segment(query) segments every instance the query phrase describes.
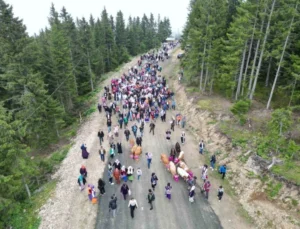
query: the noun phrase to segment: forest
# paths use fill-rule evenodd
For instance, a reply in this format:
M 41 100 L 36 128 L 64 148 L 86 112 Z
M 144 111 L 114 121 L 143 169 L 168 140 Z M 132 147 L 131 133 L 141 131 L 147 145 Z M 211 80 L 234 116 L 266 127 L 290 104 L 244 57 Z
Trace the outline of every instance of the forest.
M 58 12 L 52 4 L 49 17 L 48 15 L 49 24 L 48 28 L 41 29 L 40 33 L 32 37 L 27 34 L 25 25 L 13 12 L 13 7 L 0 0 L 0 153 L 0 228 L 11 226 L 15 228 L 22 228 L 26 225 L 34 226 L 35 221 L 28 223 L 22 215 L 25 208 L 30 208 L 30 198 L 33 192 L 37 190 L 48 181 L 54 165 L 63 159 L 63 155 L 59 154 L 48 157 L 38 157 L 37 155 L 50 145 L 57 143 L 65 129 L 69 126 L 78 121 L 78 113 L 83 111 L 86 98 L 93 95 L 106 73 L 116 69 L 132 57 L 158 47 L 171 33 L 171 26 L 168 18 L 155 18 L 152 13 L 148 16 L 144 14 L 143 17 L 129 17 L 126 22 L 120 10 L 114 18 L 104 8 L 99 17 L 95 18 L 91 15 L 89 19 L 83 18 L 73 19 L 70 13 L 64 7 Z M 38 152 L 35 156 L 31 155 L 33 151 Z
M 182 47 L 185 51 L 185 56 L 182 63 L 184 70 L 187 84 L 204 95 L 209 96 L 218 95 L 235 103 L 230 110 L 235 117 L 240 127 L 236 126 L 235 123 L 227 123 L 226 131 L 234 133 L 235 138 L 231 138 L 234 145 L 256 153 L 263 158 L 273 162 L 269 169 L 274 173 L 299 185 L 300 181 L 299 172 L 300 153 L 299 130 L 300 80 L 300 19 L 298 0 L 248 0 L 244 1 L 236 0 L 190 0 L 188 20 L 185 26 L 182 38 Z M 258 112 L 251 117 L 252 123 L 250 121 L 249 111 L 260 108 L 261 117 L 257 117 Z M 260 126 L 254 131 L 250 127 L 253 123 Z M 268 119 L 262 119 L 262 114 L 270 114 Z M 273 166 L 279 157 L 281 164 Z M 242 159 L 247 162 L 247 157 Z

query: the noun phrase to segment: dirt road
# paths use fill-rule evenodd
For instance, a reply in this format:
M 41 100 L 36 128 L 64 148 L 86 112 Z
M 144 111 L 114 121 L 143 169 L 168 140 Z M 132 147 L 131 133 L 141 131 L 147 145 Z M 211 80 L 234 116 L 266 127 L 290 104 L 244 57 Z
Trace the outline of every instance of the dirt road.
M 160 161 L 160 153 L 169 153 L 171 149 L 179 139 L 180 129 L 175 127 L 175 133 L 173 132 L 169 143 L 165 138 L 165 132 L 169 127 L 169 123 L 163 123 L 158 119 L 155 129 L 155 135 L 149 134 L 149 126 L 146 124 L 145 133 L 143 140 L 143 155 L 138 162 L 133 161 L 129 156 L 129 144 L 123 138 L 124 153 L 117 157 L 121 162 L 127 166 L 132 165 L 136 171 L 139 166 L 142 170 L 143 174 L 140 180 L 135 179 L 132 183 L 128 182 L 127 183 L 138 203 L 139 207 L 136 211 L 135 219 L 131 219 L 128 204 L 128 198 L 125 202 L 121 195 L 120 190 L 120 185 L 107 185 L 106 189 L 106 193 L 101 199 L 99 205 L 99 210 L 96 228 L 130 228 L 134 229 L 175 228 L 181 229 L 185 228 L 189 229 L 196 228 L 214 229 L 221 228 L 219 220 L 207 202 L 197 188 L 197 193 L 193 205 L 188 200 L 188 192 L 186 183 L 182 181 L 176 183 L 172 178 L 171 174 L 168 172 Z M 154 204 L 154 208 L 151 212 L 147 199 L 148 189 L 151 188 L 150 177 L 152 172 L 156 173 L 158 177 L 158 184 L 155 190 L 156 199 Z M 108 205 L 109 197 L 114 193 L 118 196 L 118 203 L 117 216 L 115 219 L 111 218 L 108 209 Z M 188 141 L 182 148 L 187 155 L 185 159 L 189 162 L 194 159 L 193 152 L 197 153 L 197 149 L 189 146 Z M 170 202 L 164 195 L 164 188 L 169 181 L 172 187 L 172 198 Z M 150 151 L 153 153 L 153 162 L 149 170 L 147 167 L 145 152 Z M 171 118 L 169 114 L 166 119 Z
M 51 198 L 47 202 L 40 210 L 39 215 L 42 220 L 39 228 L 44 229 L 70 229 L 77 229 L 86 228 L 91 229 L 95 227 L 98 205 L 93 205 L 88 201 L 87 190 L 80 192 L 77 182 L 81 165 L 85 165 L 88 172 L 88 176 L 87 180 L 88 184 L 93 184 L 97 187 L 97 181 L 102 175 L 105 167 L 105 163 L 101 163 L 98 152 L 99 148 L 99 141 L 96 133 L 104 126 L 106 131 L 106 121 L 103 113 L 100 117 L 96 111 L 82 125 L 79 130 L 75 139 L 73 139 L 74 144 L 69 151 L 67 156 L 61 165 L 58 171 L 54 174 L 53 178 L 58 179 L 57 187 Z M 121 70 L 115 73 L 102 84 L 106 85 L 110 83 L 111 77 L 119 77 L 121 73 L 128 70 L 128 67 L 134 66 L 137 62 L 137 58 L 134 58 L 131 62 L 123 66 Z M 87 149 L 90 154 L 89 159 L 86 160 L 82 159 L 80 147 L 83 142 L 87 145 Z M 101 90 L 100 96 L 103 92 Z
M 178 228 L 192 229 L 197 228 L 222 228 L 221 223 L 208 202 L 200 193 L 198 185 L 196 189 L 195 203 L 189 203 L 187 185 L 182 181 L 174 182 L 171 175 L 164 167 L 160 161 L 160 153 L 169 154 L 171 148 L 180 138 L 181 129 L 176 126 L 169 143 L 165 138 L 165 132 L 169 127 L 169 123 L 162 123 L 159 119 L 156 124 L 155 135 L 149 135 L 149 126 L 145 125 L 145 135 L 143 139 L 143 154 L 138 162 L 133 161 L 129 156 L 129 145 L 126 141 L 122 129 L 120 137 L 123 147 L 123 154 L 115 156 L 126 166 L 132 165 L 135 170 L 139 167 L 144 171 L 140 181 L 135 180 L 129 184 L 132 194 L 138 202 L 139 208 L 135 211 L 136 216 L 132 221 L 128 207 L 128 200 L 124 201 L 120 193 L 120 185 L 110 185 L 108 181 L 106 164 L 109 160 L 107 157 L 105 163 L 101 162 L 98 154 L 99 142 L 97 135 L 98 130 L 102 128 L 107 136 L 106 120 L 104 114 L 94 113 L 80 128 L 74 141 L 74 145 L 70 150 L 67 157 L 54 177 L 59 179 L 55 192 L 52 197 L 40 211 L 42 220 L 40 228 L 80 228 L 90 229 L 95 228 Z M 77 182 L 79 169 L 82 164 L 86 165 L 88 172 L 88 183 L 97 185 L 97 181 L 100 177 L 104 177 L 106 184 L 106 194 L 99 198 L 99 205 L 93 205 L 88 201 L 87 190 L 80 192 Z M 185 160 L 196 176 L 200 178 L 201 157 L 198 152 L 197 143 L 187 131 L 186 144 L 181 147 L 185 153 Z M 230 213 L 231 205 L 222 205 L 218 207 L 216 201 L 212 201 L 215 210 L 226 208 L 228 215 L 221 216 L 223 228 L 247 228 L 238 224 L 239 219 L 232 218 L 235 213 Z M 159 181 L 155 191 L 156 197 L 154 205 L 154 210 L 150 211 L 146 198 L 150 183 L 150 175 L 153 171 L 157 174 Z M 108 203 L 110 196 L 115 193 L 118 198 L 117 216 L 114 220 L 109 214 Z M 163 63 L 163 75 L 171 74 L 176 60 L 176 53 L 173 53 L 173 59 Z M 88 160 L 83 160 L 81 156 L 80 145 L 85 142 L 91 155 Z M 172 194 L 172 200 L 168 201 L 164 195 L 164 188 L 169 181 L 173 187 Z M 146 165 L 145 152 L 151 151 L 153 155 L 153 162 L 149 171 Z M 135 59 L 130 63 L 125 65 L 119 72 L 113 75 L 117 77 L 130 66 L 135 65 L 137 60 Z M 216 187 L 213 188 L 209 201 L 216 198 Z M 104 146 L 108 152 L 108 143 L 105 137 Z M 167 121 L 171 119 L 171 114 L 167 113 Z M 117 121 L 113 116 L 113 126 Z M 219 214 L 224 214 L 223 210 L 218 210 Z M 103 85 L 110 83 L 109 78 Z M 233 220 L 228 223 L 228 219 Z
M 121 137 L 123 148 L 123 154 L 117 156 L 122 165 L 128 166 L 132 165 L 136 172 L 138 167 L 142 168 L 143 174 L 139 182 L 136 178 L 133 182 L 127 182 L 132 194 L 137 201 L 139 206 L 135 213 L 135 218 L 131 219 L 128 204 L 129 198 L 125 201 L 120 192 L 120 185 L 111 185 L 107 182 L 106 189 L 106 194 L 100 199 L 96 227 L 98 229 L 103 228 L 135 228 L 139 229 L 170 228 L 185 228 L 189 229 L 198 228 L 202 228 L 213 229 L 222 228 L 219 220 L 205 198 L 204 198 L 197 187 L 195 201 L 192 205 L 188 200 L 188 192 L 186 183 L 181 180 L 178 183 L 173 180 L 171 174 L 168 172 L 160 161 L 160 154 L 164 153 L 168 154 L 177 141 L 180 142 L 180 134 L 182 129 L 175 127 L 175 132 L 172 132 L 171 141 L 168 142 L 165 137 L 165 132 L 170 126 L 169 122 L 171 118 L 177 112 L 167 113 L 167 123 L 162 123 L 160 119 L 156 121 L 155 135 L 149 134 L 149 123 L 145 127 L 145 134 L 143 138 L 143 153 L 139 161 L 133 161 L 129 156 L 130 148 L 129 144 L 124 137 Z M 182 146 L 187 164 L 197 172 L 197 176 L 200 177 L 199 160 L 199 155 L 197 145 L 191 142 L 191 137 L 187 133 L 187 143 Z M 154 208 L 151 212 L 147 200 L 148 189 L 151 188 L 150 177 L 152 172 L 156 173 L 159 179 L 158 184 L 155 190 L 156 199 L 154 204 Z M 118 197 L 116 218 L 111 217 L 108 207 L 110 198 L 113 193 Z M 172 200 L 170 201 L 165 197 L 164 193 L 165 187 L 169 181 L 172 187 Z M 150 169 L 147 168 L 147 163 L 145 153 L 150 150 L 153 154 L 152 164 Z M 170 66 L 171 60 L 163 63 L 163 70 L 162 75 L 169 74 L 172 69 Z M 107 181 L 107 168 L 106 167 L 104 179 Z M 132 121 L 129 126 L 133 125 Z M 212 198 L 216 198 L 215 194 Z M 122 130 L 122 136 L 124 135 Z

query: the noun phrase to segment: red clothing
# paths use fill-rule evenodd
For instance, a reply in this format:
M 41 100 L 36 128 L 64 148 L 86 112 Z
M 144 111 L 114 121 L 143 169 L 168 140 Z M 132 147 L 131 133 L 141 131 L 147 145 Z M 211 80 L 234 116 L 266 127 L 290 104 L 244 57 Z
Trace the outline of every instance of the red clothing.
M 207 182 L 205 182 L 204 186 L 204 190 L 207 192 L 211 191 L 210 190 L 211 184 Z

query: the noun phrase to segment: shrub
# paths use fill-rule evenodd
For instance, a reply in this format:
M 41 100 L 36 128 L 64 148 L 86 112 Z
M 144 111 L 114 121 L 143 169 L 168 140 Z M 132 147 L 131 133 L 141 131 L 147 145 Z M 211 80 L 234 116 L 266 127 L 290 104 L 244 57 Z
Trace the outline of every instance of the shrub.
M 238 117 L 241 125 L 244 125 L 246 123 L 246 119 L 245 114 L 249 111 L 251 104 L 250 100 L 239 100 L 232 106 L 230 110 L 234 115 Z

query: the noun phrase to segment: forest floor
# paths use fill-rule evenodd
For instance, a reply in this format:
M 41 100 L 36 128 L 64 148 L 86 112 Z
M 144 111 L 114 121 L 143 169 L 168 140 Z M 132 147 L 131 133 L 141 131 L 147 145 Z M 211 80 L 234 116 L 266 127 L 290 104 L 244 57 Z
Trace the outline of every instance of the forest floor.
M 129 147 L 122 137 L 119 138 L 123 143 L 123 155 L 118 156 L 126 166 L 133 164 L 134 168 L 141 167 L 143 171 L 141 186 L 136 180 L 129 185 L 140 206 L 136 213 L 137 217 L 132 221 L 129 214 L 128 203 L 121 199 L 120 186 L 116 185 L 110 186 L 107 180 L 106 163 L 101 162 L 98 154 L 99 144 L 97 133 L 100 129 L 106 130 L 106 120 L 103 113 L 94 112 L 82 125 L 73 140 L 74 144 L 57 172 L 52 177 L 58 180 L 56 188 L 51 197 L 40 210 L 39 214 L 41 219 L 40 229 L 65 228 L 117 228 L 117 226 L 127 225 L 131 228 L 219 228 L 243 229 L 253 227 L 238 212 L 244 212 L 233 196 L 229 194 L 229 188 L 225 187 L 225 195 L 220 203 L 217 199 L 217 189 L 221 182 L 214 172 L 209 171 L 209 178 L 212 183 L 211 195 L 207 202 L 201 194 L 199 188 L 202 184 L 200 177 L 200 168 L 207 160 L 206 156 L 199 155 L 198 150 L 199 138 L 195 138 L 195 132 L 201 130 L 203 136 L 210 132 L 211 126 L 205 125 L 206 119 L 193 124 L 189 123 L 186 131 L 187 141 L 183 148 L 187 164 L 198 178 L 195 202 L 192 207 L 188 201 L 186 186 L 182 180 L 178 183 L 174 182 L 169 174 L 160 162 L 160 153 L 168 154 L 173 144 L 180 141 L 181 128 L 176 127 L 169 143 L 165 139 L 165 132 L 170 124 L 157 121 L 155 131 L 155 136 L 149 136 L 147 124 L 145 130 L 145 136 L 143 140 L 143 152 L 152 150 L 154 157 L 151 172 L 156 172 L 159 178 L 154 209 L 150 214 L 146 200 L 147 190 L 150 185 L 150 172 L 146 167 L 146 160 L 144 154 L 139 162 L 131 162 L 128 155 Z M 83 163 L 88 169 L 88 184 L 96 185 L 99 178 L 104 177 L 106 184 L 106 194 L 100 198 L 99 205 L 93 205 L 88 199 L 86 190 L 80 192 L 77 180 L 80 168 Z M 169 86 L 174 89 L 179 110 L 192 103 L 186 95 L 183 88 L 176 81 L 170 81 Z M 176 57 L 179 50 L 172 53 L 171 59 L 163 63 L 163 75 L 169 78 L 175 74 L 174 69 L 178 68 L 179 62 Z M 116 193 L 118 197 L 118 209 L 116 219 L 108 218 L 108 199 L 112 193 Z M 119 77 L 121 73 L 137 63 L 136 57 L 131 62 L 125 65 L 120 71 L 115 73 L 102 84 L 109 85 L 111 77 Z M 172 200 L 168 203 L 164 196 L 164 186 L 170 181 L 173 187 Z M 220 136 L 212 133 L 211 141 L 207 147 L 213 148 L 218 146 L 221 140 Z M 90 156 L 88 160 L 82 160 L 80 146 L 82 142 L 86 144 Z M 103 146 L 108 150 L 107 140 Z M 180 111 L 173 111 L 173 115 Z M 113 123 L 117 122 L 114 116 Z M 166 118 L 170 120 L 170 115 Z

